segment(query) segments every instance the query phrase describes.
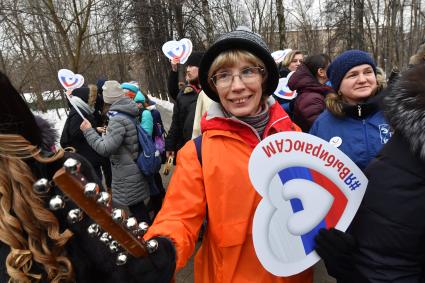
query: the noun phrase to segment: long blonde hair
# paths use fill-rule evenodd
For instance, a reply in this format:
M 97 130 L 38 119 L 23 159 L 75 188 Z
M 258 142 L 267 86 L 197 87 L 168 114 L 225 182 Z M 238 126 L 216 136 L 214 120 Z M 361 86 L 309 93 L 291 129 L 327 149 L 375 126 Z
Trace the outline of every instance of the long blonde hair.
M 36 179 L 28 165 L 24 160 L 30 158 L 42 163 L 49 163 L 63 157 L 63 150 L 58 151 L 53 157 L 45 158 L 40 155 L 40 149 L 19 135 L 10 135 L 0 134 L 0 240 L 12 249 L 6 259 L 6 268 L 10 278 L 9 282 L 30 282 L 39 281 L 43 275 L 31 273 L 31 268 L 34 261 L 40 264 L 44 269 L 50 282 L 65 282 L 74 281 L 73 267 L 65 252 L 65 247 L 72 234 L 71 230 L 66 230 L 61 234 L 58 220 L 52 212 L 47 209 L 41 196 L 33 192 L 32 186 Z

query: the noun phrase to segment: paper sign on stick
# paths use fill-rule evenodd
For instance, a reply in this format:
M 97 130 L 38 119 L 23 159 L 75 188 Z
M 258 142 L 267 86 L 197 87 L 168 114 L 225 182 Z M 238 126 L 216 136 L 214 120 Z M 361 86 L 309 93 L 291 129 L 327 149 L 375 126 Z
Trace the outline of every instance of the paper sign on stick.
M 81 87 L 84 83 L 84 78 L 82 75 L 78 74 L 74 74 L 71 70 L 65 69 L 60 69 L 58 72 L 58 78 L 63 87 L 67 90 L 72 90 Z
M 253 185 L 262 198 L 255 212 L 253 223 L 253 238 L 254 246 L 257 256 L 265 269 L 277 276 L 290 276 L 301 272 L 315 264 L 320 258 L 315 251 L 314 237 L 321 228 L 329 228 L 334 227 L 342 231 L 346 230 L 354 217 L 359 207 L 367 186 L 368 180 L 359 168 L 343 153 L 331 144 L 317 137 L 302 132 L 281 132 L 268 137 L 258 144 L 251 155 L 249 162 L 249 175 Z
M 60 69 L 58 72 L 58 78 L 63 87 L 67 90 L 65 93 L 68 99 L 68 100 L 82 119 L 85 119 L 84 115 L 81 112 L 78 107 L 73 102 L 68 92 L 70 92 L 74 89 L 81 87 L 84 83 L 84 78 L 82 75 L 78 74 L 74 74 L 71 70 L 65 69 Z
M 285 78 L 281 78 L 279 79 L 279 83 L 275 91 L 274 90 L 274 95 L 275 95 L 280 98 L 287 100 L 291 100 L 295 98 L 297 95 L 297 94 L 296 90 L 292 90 L 287 86 L 288 82 L 288 81 L 294 72 L 295 71 L 291 71 Z
M 162 47 L 162 50 L 166 57 L 170 59 L 171 60 L 179 60 L 179 64 L 185 64 L 188 58 L 192 52 L 192 43 L 189 39 L 185 38 L 184 38 L 178 41 L 169 41 L 165 43 Z
M 278 50 L 272 53 L 271 54 L 271 55 L 276 63 L 280 63 L 281 62 L 285 59 L 285 57 L 288 53 L 292 51 L 292 49 L 286 49 L 284 50 Z

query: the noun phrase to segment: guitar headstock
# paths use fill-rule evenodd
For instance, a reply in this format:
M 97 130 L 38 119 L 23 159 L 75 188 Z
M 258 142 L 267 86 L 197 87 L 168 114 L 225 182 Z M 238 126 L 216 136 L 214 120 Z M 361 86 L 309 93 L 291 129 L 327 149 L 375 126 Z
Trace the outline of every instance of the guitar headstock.
M 124 264 L 127 259 L 127 253 L 135 257 L 142 257 L 155 251 L 158 245 L 157 241 L 153 240 L 148 241 L 144 241 L 142 236 L 146 233 L 148 226 L 145 222 L 138 223 L 134 217 L 129 218 L 124 210 L 120 209 L 112 209 L 111 204 L 111 196 L 108 192 L 101 191 L 100 187 L 95 183 L 87 182 L 86 178 L 80 173 L 80 162 L 72 158 L 68 158 L 65 162 L 63 167 L 57 171 L 53 177 L 53 181 L 60 190 L 79 207 L 68 212 L 68 221 L 73 224 L 81 220 L 85 212 L 95 223 L 90 225 L 87 230 L 88 234 L 94 237 L 99 237 L 100 241 L 106 244 L 111 252 L 118 253 L 117 258 L 117 264 Z M 49 203 L 49 209 L 56 210 L 64 208 L 65 204 L 65 200 L 60 196 L 54 196 Z M 49 182 L 45 179 L 40 179 L 35 183 L 33 187 L 36 192 L 43 193 L 48 190 Z

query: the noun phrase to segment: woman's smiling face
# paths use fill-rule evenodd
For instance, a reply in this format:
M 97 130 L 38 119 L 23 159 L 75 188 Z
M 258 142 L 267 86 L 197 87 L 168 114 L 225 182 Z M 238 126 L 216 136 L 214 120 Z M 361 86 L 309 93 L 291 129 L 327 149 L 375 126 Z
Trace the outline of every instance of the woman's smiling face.
M 342 81 L 339 89 L 343 96 L 346 101 L 351 104 L 356 104 L 365 100 L 373 94 L 377 87 L 377 82 L 373 67 L 367 64 L 363 64 L 354 67 L 349 70 L 345 75 Z
M 221 104 L 226 111 L 237 117 L 252 116 L 258 113 L 262 95 L 263 69 L 254 65 L 246 60 L 241 59 L 232 66 L 219 69 L 215 72 L 216 88 Z M 225 80 L 230 80 L 230 84 L 223 86 L 218 80 L 224 79 Z

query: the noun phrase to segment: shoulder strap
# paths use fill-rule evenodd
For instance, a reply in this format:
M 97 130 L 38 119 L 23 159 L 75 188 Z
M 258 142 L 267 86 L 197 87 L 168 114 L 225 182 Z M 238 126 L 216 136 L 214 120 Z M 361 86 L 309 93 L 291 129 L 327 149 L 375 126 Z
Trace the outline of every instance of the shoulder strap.
M 195 145 L 197 154 L 197 157 L 202 168 L 202 135 L 199 136 L 194 139 L 194 141 Z

